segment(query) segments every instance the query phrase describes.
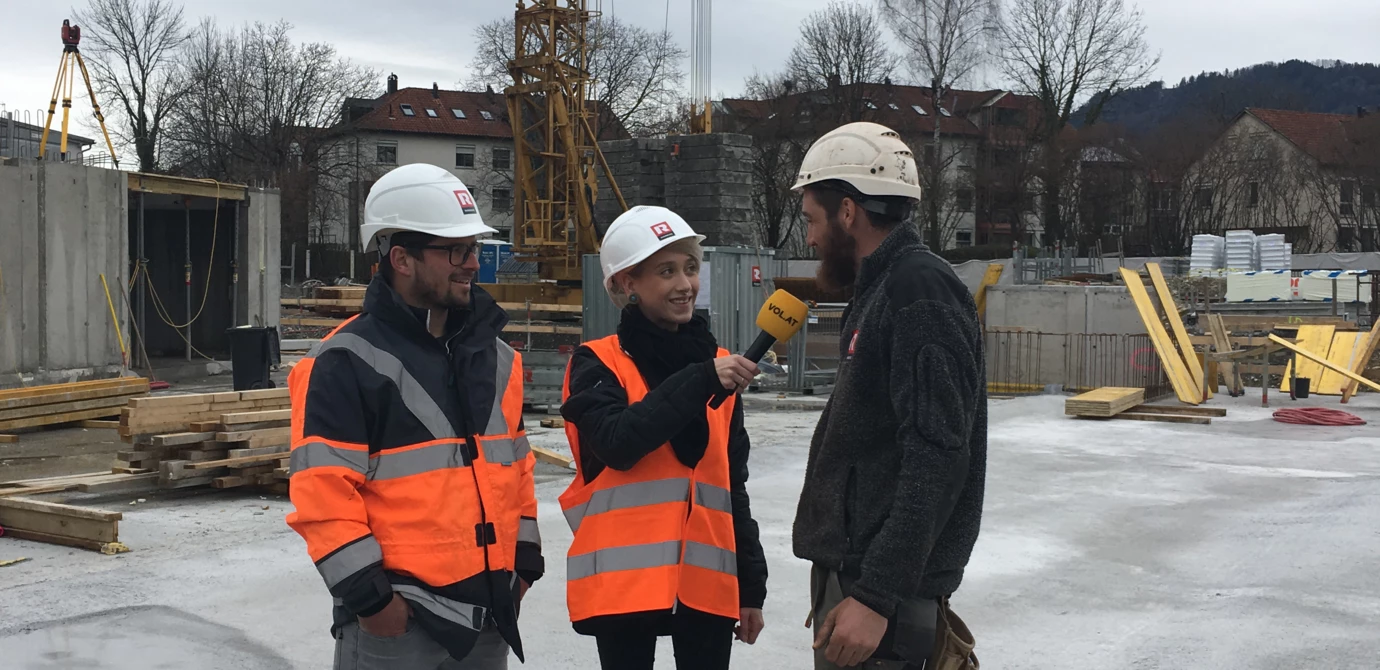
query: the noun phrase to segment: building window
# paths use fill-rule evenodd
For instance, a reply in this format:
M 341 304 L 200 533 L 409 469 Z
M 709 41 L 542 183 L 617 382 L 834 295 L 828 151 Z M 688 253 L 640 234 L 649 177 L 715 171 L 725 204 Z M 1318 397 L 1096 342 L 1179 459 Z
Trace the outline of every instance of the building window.
M 492 198 L 491 211 L 496 212 L 507 212 L 511 211 L 513 203 L 513 192 L 511 188 L 502 188 L 496 187 L 492 189 Z
M 926 111 L 922 107 L 918 105 L 912 105 L 912 109 L 919 115 L 924 116 L 928 115 Z
M 425 111 L 428 117 L 433 118 L 439 118 L 437 112 L 433 109 L 427 108 Z
M 376 163 L 384 165 L 397 165 L 397 143 L 390 141 L 382 141 L 377 144 L 376 153 Z
M 1202 186 L 1196 190 L 1194 199 L 1196 207 L 1200 209 L 1211 209 L 1213 202 L 1213 188 L 1209 186 Z
M 1025 124 L 1025 115 L 1023 111 L 1016 109 L 998 108 L 996 115 L 996 125 L 1005 126 L 1023 127 Z
M 895 111 L 899 111 L 899 108 L 897 104 L 893 102 L 888 104 L 889 108 Z
M 492 164 L 494 169 L 501 170 L 507 170 L 511 169 L 511 150 L 504 148 L 494 148 L 492 151 Z
M 956 191 L 956 207 L 959 212 L 972 212 L 974 205 L 974 190 L 966 188 L 961 188 Z
M 1248 185 L 1248 207 L 1254 208 L 1259 205 L 1259 182 L 1250 182 Z
M 454 107 L 451 111 L 455 118 L 463 120 L 467 118 L 463 110 Z
M 973 238 L 973 233 L 969 231 L 960 231 L 956 233 L 956 238 L 957 246 L 964 247 L 972 246 Z
M 878 109 L 873 101 L 869 99 L 865 99 L 864 102 L 868 109 L 874 110 Z
M 1362 186 L 1361 193 L 1361 199 L 1363 207 L 1369 208 L 1373 208 L 1377 207 L 1377 194 L 1376 187 L 1371 185 Z
M 475 168 L 475 147 L 468 145 L 457 145 L 455 152 L 456 168 Z
M 494 120 L 494 116 L 488 111 L 481 111 L 480 113 L 482 118 L 489 121 Z
M 414 110 L 410 104 L 400 104 L 399 106 L 404 115 L 410 117 L 415 116 Z
M 1341 183 L 1340 204 L 1340 214 L 1343 216 L 1354 216 L 1355 212 L 1355 183 L 1350 181 L 1344 181 Z

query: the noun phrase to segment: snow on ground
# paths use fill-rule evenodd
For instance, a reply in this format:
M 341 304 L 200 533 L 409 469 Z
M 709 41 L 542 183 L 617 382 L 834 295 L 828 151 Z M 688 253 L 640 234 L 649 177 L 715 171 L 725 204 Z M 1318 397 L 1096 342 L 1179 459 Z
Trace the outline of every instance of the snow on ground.
M 1380 399 L 1368 394 L 1349 408 L 1373 423 L 1361 428 L 1319 428 L 1274 424 L 1256 396 L 1214 400 L 1231 414 L 1207 426 L 1065 419 L 1058 396 L 993 401 L 986 509 L 981 539 L 954 606 L 974 630 L 985 667 L 1018 669 L 1374 667 L 1380 655 L 1380 577 L 1373 568 L 1380 543 L 1374 520 L 1380 513 Z M 329 598 L 298 537 L 282 522 L 291 505 L 281 497 L 203 491 L 128 505 L 129 499 L 105 499 L 100 506 L 125 511 L 120 537 L 134 552 L 115 556 L 0 538 L 0 560 L 27 555 L 31 561 L 0 569 L 0 666 L 28 670 L 67 668 L 325 669 L 330 667 Z M 747 419 L 754 443 L 750 489 L 771 568 L 765 630 L 756 646 L 735 645 L 734 668 L 808 668 L 808 566 L 791 555 L 790 528 L 817 411 L 755 411 Z M 555 501 L 570 476 L 543 464 L 537 485 L 549 573 L 527 596 L 522 621 L 529 667 L 568 670 L 598 667 L 593 641 L 572 633 L 565 615 L 562 558 L 570 536 Z M 533 428 L 534 444 L 564 450 L 563 431 Z M 669 641 L 664 641 L 657 668 L 673 668 Z M 1305 403 L 1336 407 L 1335 398 Z M 1275 395 L 1275 407 L 1295 404 Z

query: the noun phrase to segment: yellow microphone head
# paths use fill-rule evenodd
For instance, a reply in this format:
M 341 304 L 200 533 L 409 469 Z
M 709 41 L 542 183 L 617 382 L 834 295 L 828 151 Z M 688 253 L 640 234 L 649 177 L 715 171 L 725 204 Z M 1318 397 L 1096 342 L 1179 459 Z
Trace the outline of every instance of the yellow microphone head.
M 759 328 L 772 336 L 778 341 L 787 341 L 803 327 L 809 309 L 806 304 L 783 289 L 777 289 L 767 300 L 759 312 L 756 322 Z

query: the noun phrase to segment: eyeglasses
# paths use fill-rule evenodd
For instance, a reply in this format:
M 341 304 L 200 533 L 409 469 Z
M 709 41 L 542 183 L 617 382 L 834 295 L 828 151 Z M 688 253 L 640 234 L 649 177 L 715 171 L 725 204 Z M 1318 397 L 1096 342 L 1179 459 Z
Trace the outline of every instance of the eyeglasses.
M 457 267 L 462 266 L 469 261 L 470 258 L 476 254 L 481 244 L 477 243 L 467 244 L 443 245 L 421 245 L 416 248 L 422 249 L 439 250 L 448 252 L 449 257 L 449 261 L 452 265 Z

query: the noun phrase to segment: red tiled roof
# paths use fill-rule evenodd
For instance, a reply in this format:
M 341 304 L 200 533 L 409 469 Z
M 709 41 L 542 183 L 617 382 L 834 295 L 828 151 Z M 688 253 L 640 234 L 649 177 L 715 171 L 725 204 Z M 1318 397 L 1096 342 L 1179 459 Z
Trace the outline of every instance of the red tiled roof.
M 1257 118 L 1314 158 L 1325 163 L 1334 162 L 1347 139 L 1346 124 L 1357 117 L 1346 115 L 1252 108 L 1248 108 L 1245 112 Z
M 866 111 L 866 119 L 884 124 L 904 134 L 923 134 L 933 132 L 937 118 L 942 133 L 960 135 L 981 135 L 983 131 L 966 115 L 996 100 L 992 107 L 1011 109 L 1033 109 L 1034 98 L 1000 91 L 951 91 L 941 102 L 941 107 L 953 115 L 935 117 L 929 88 L 912 86 L 877 84 L 855 84 L 842 87 L 846 89 L 862 86 L 862 97 L 873 104 Z M 796 93 L 774 100 L 726 99 L 722 101 L 732 114 L 759 121 L 770 119 L 773 113 L 793 115 L 796 109 L 811 100 L 822 99 L 827 100 L 832 94 L 826 90 Z M 851 99 L 853 92 L 845 90 L 838 97 Z M 914 111 L 917 106 L 925 111 L 923 115 Z
M 356 129 L 392 132 L 419 133 L 474 137 L 512 138 L 513 134 L 508 115 L 506 97 L 500 93 L 439 90 L 424 88 L 403 88 L 392 94 L 386 94 L 376 101 L 376 107 L 359 118 L 353 125 Z M 604 128 L 601 139 L 621 139 L 627 137 L 626 131 L 616 121 L 606 122 L 601 124 Z M 410 105 L 414 115 L 408 116 L 402 110 L 402 105 Z M 466 118 L 460 119 L 454 114 L 453 109 L 461 110 Z M 437 113 L 434 118 L 427 113 L 428 108 Z M 492 119 L 484 119 L 484 112 L 488 112 Z M 600 104 L 590 100 L 589 105 L 594 106 Z

